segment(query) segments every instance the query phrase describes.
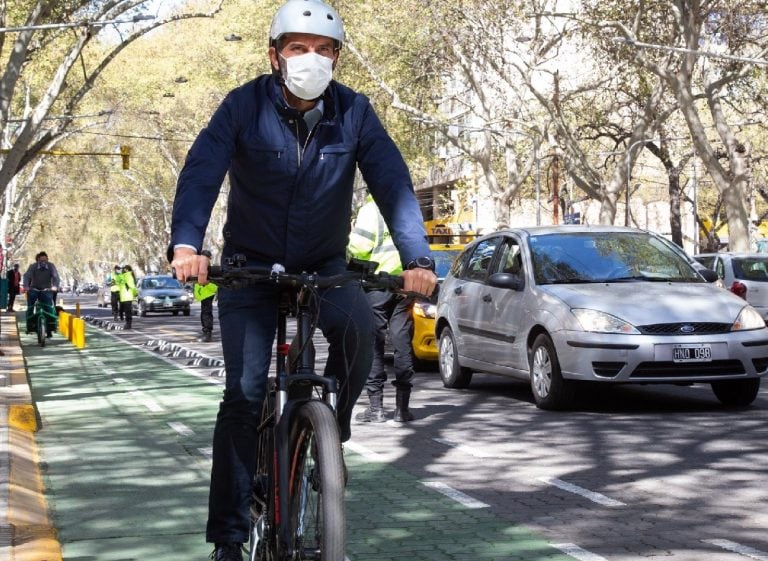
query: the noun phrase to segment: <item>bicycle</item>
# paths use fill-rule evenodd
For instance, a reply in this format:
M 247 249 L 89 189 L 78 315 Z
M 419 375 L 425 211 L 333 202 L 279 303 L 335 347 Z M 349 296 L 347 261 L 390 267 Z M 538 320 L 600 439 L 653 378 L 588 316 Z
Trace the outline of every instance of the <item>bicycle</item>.
M 304 272 L 297 274 L 286 273 L 281 265 L 267 267 L 247 267 L 243 256 L 234 256 L 224 267 L 210 267 L 209 279 L 220 287 L 242 288 L 265 282 L 274 282 L 281 286 L 276 337 L 275 376 L 270 378 L 258 428 L 259 434 L 255 475 L 253 480 L 248 551 L 250 561 L 343 561 L 345 557 L 345 526 L 344 491 L 346 475 L 336 417 L 337 379 L 315 373 L 313 337 L 318 317 L 318 290 L 355 282 L 366 288 L 402 291 L 402 278 L 384 273 L 374 274 L 377 263 L 353 260 L 352 269 L 340 274 L 325 277 Z M 287 344 L 287 317 L 296 316 L 296 334 L 291 344 Z
M 32 324 L 37 335 L 38 343 L 41 347 L 45 347 L 47 339 L 48 333 L 54 331 L 58 328 L 58 316 L 52 303 L 44 302 L 39 295 L 33 307 L 32 314 L 27 317 L 27 333 L 30 333 L 29 325 Z M 36 289 L 30 288 L 29 293 L 53 293 L 52 288 L 40 289 Z

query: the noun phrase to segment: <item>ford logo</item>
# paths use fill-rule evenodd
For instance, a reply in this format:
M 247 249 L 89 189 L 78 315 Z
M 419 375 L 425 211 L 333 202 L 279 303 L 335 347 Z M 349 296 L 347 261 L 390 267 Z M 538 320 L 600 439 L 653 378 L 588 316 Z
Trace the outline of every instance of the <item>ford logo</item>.
M 694 332 L 696 328 L 692 325 L 684 325 L 680 327 L 679 331 L 682 333 L 689 334 Z

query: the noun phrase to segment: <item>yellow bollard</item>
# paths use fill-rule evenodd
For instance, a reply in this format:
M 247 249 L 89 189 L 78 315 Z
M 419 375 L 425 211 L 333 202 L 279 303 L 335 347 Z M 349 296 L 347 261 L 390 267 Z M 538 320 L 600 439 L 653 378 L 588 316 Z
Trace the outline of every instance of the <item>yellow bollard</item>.
M 80 318 L 72 318 L 72 334 L 70 338 L 72 342 L 76 347 L 81 349 L 85 347 L 85 321 Z
M 59 327 L 59 331 L 64 337 L 69 338 L 70 328 L 70 321 L 71 315 L 68 313 L 63 311 L 59 313 L 59 321 L 58 319 Z

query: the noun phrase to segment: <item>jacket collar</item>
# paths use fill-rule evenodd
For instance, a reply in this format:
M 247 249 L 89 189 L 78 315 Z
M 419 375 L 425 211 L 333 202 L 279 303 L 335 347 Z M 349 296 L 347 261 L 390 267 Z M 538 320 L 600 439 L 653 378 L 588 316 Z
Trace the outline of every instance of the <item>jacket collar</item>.
M 273 73 L 268 78 L 267 92 L 278 113 L 286 117 L 295 118 L 301 118 L 301 113 L 288 105 L 282 92 L 280 82 Z M 333 79 L 322 95 L 324 107 L 323 117 L 321 121 L 325 122 L 333 120 L 336 114 L 334 100 L 334 95 L 336 88 L 336 83 Z

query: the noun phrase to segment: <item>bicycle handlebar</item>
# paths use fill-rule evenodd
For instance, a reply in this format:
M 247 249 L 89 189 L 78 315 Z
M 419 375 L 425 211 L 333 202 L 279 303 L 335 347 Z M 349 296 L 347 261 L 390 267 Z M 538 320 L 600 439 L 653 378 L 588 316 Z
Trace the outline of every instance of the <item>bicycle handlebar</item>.
M 410 295 L 403 290 L 403 277 L 383 273 L 374 273 L 367 270 L 352 270 L 333 275 L 320 275 L 316 273 L 289 273 L 285 271 L 282 265 L 276 264 L 271 267 L 245 266 L 209 266 L 208 279 L 218 285 L 229 288 L 242 288 L 270 282 L 286 286 L 297 287 L 305 286 L 322 289 L 340 286 L 355 282 L 359 283 L 364 289 L 377 290 L 385 290 Z M 194 282 L 197 278 L 189 277 L 190 281 Z

